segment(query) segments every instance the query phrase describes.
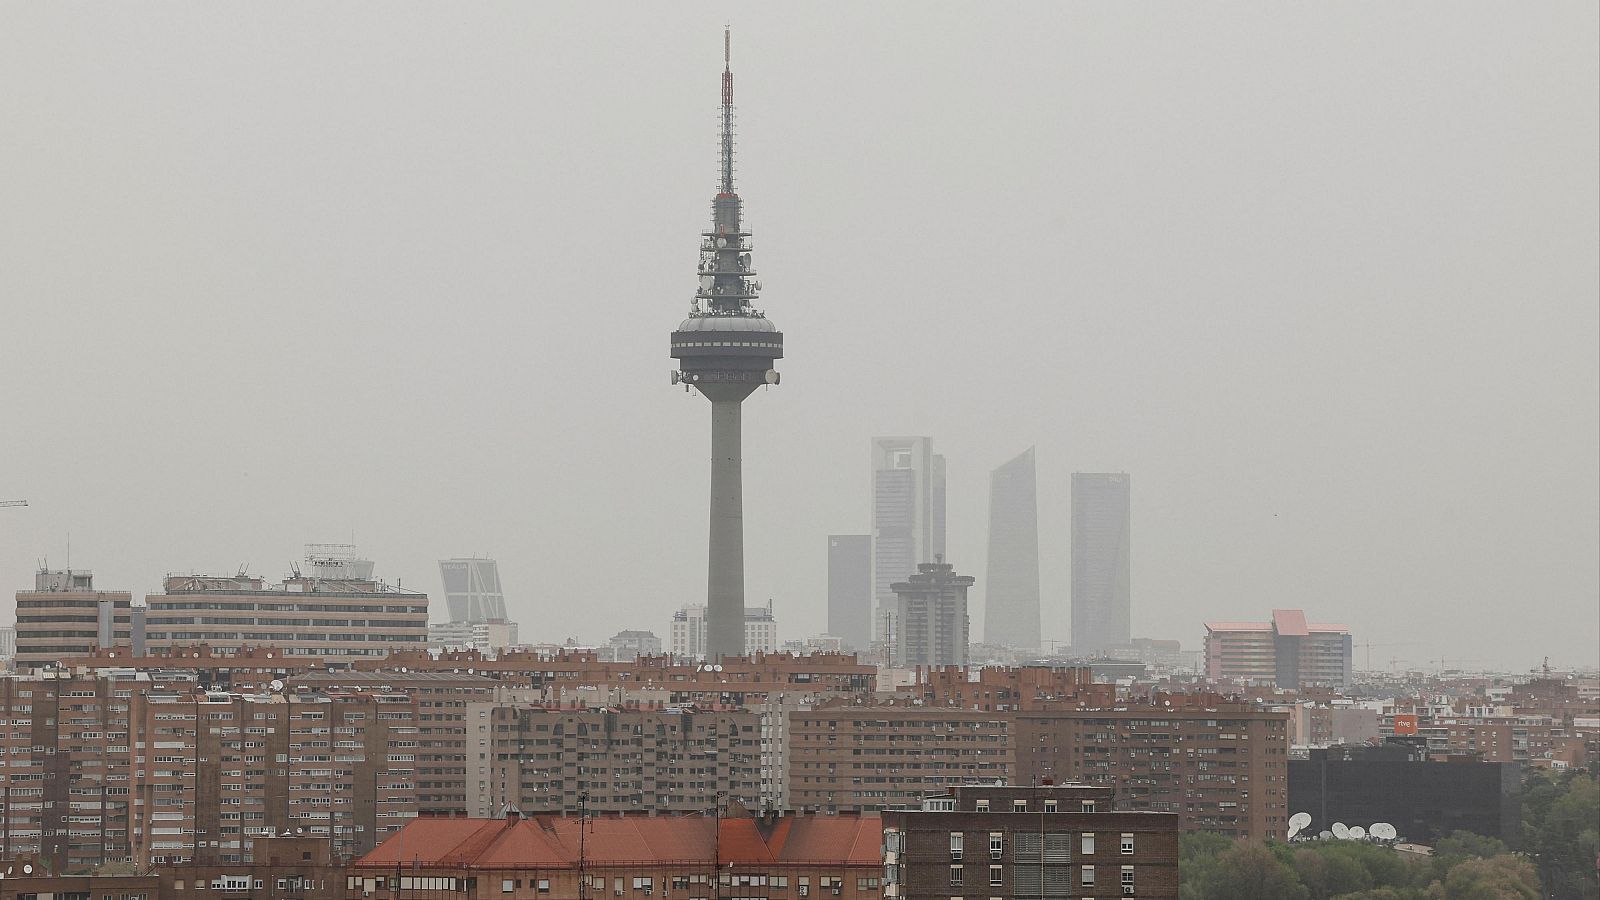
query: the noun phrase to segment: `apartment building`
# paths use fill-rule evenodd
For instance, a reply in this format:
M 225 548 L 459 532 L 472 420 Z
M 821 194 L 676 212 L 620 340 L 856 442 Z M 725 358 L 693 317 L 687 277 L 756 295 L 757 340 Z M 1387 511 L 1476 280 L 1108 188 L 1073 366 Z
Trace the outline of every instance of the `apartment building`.
M 288 678 L 288 691 L 403 694 L 414 699 L 417 710 L 415 757 L 416 810 L 423 814 L 487 815 L 498 811 L 501 799 L 491 792 L 490 712 L 502 704 L 538 701 L 541 691 L 463 671 L 417 672 L 398 667 L 386 672 L 308 671 Z
M 422 817 L 410 823 L 404 831 L 351 865 L 347 878 L 347 900 L 387 896 L 402 900 L 449 897 L 465 900 L 544 900 L 579 897 L 639 900 L 657 896 L 690 900 L 761 897 L 775 900 L 876 900 L 882 896 L 882 821 L 876 816 L 713 816 L 511 816 L 495 819 Z
M 164 865 L 136 875 L 61 875 L 22 871 L 27 863 L 12 865 L 13 871 L 0 881 L 0 900 L 156 900 L 200 900 L 219 895 L 229 900 L 344 900 L 346 893 L 345 867 L 331 859 L 326 839 L 283 835 L 256 839 L 256 861 L 242 864 L 210 864 Z
M 92 572 L 85 570 L 59 570 L 41 569 L 35 573 L 35 590 L 17 592 L 14 667 L 23 671 L 51 664 L 64 657 L 89 653 L 96 647 L 129 646 L 133 641 L 132 594 L 125 591 L 102 591 L 94 589 Z
M 928 705 L 955 707 L 996 712 L 1058 707 L 1063 704 L 1103 707 L 1116 705 L 1116 685 L 1107 683 L 1095 683 L 1090 667 L 1059 667 L 1037 666 L 973 668 L 950 666 L 919 670 L 918 679 L 913 689 Z
M 1110 788 L 1075 785 L 1045 785 L 1034 787 L 959 787 L 943 796 L 925 798 L 918 809 L 884 811 L 884 897 L 893 900 L 946 900 L 954 895 L 999 898 L 1076 897 L 1135 897 L 1174 900 L 1178 897 L 1178 816 L 1171 813 L 1113 811 Z
M 288 832 L 328 841 L 336 857 L 345 858 L 370 850 L 415 815 L 418 704 L 405 694 L 315 693 L 252 695 L 167 689 L 158 685 L 134 697 L 131 714 L 133 737 L 131 840 L 134 859 L 141 866 L 241 864 L 254 861 L 256 839 Z
M 1257 839 L 1282 838 L 1287 832 L 1288 713 L 1260 710 L 1207 695 L 1156 695 L 1151 701 L 1101 709 L 1026 710 L 1015 714 L 1016 785 L 1069 781 L 1116 787 L 1117 807 L 1124 810 L 1170 812 L 1179 815 L 1182 827 Z
M 648 707 L 565 708 L 537 705 L 497 707 L 492 713 L 493 733 L 491 744 L 493 796 L 526 814 L 576 810 L 582 797 L 589 812 L 707 812 L 720 802 L 735 801 L 750 809 L 761 809 L 759 717 L 746 710 Z
M 258 576 L 213 576 L 177 575 L 166 577 L 163 594 L 148 595 L 145 627 L 148 647 L 153 651 L 200 643 L 222 652 L 235 652 L 246 647 L 264 647 L 289 658 L 343 660 L 386 657 L 392 651 L 427 647 L 428 595 L 408 592 L 374 579 L 296 575 L 280 584 L 269 584 Z
M 903 699 L 859 706 L 839 699 L 789 714 L 789 800 L 792 809 L 830 813 L 875 811 L 917 805 L 925 794 L 939 792 L 970 782 L 1009 783 L 1016 777 L 1012 714 L 927 706 Z
M 0 677 L 0 848 L 0 858 L 36 857 L 57 873 L 79 871 L 105 862 L 129 860 L 129 707 L 138 682 L 131 679 L 50 676 L 32 678 Z

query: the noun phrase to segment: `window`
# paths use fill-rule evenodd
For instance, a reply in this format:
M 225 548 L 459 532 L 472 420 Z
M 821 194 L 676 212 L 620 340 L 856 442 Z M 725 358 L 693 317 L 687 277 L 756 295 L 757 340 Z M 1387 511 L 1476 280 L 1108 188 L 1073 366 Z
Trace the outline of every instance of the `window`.
M 1134 881 L 1134 867 L 1130 866 L 1123 866 L 1121 870 L 1121 883 L 1125 885 L 1133 885 Z
M 549 893 L 550 889 L 550 883 L 548 879 L 539 879 L 537 883 L 537 891 L 540 893 Z
M 1124 833 L 1121 835 L 1120 850 L 1121 855 L 1132 855 L 1134 852 L 1134 835 L 1130 833 Z
M 502 882 L 502 893 L 513 893 L 516 887 L 516 881 L 512 879 L 504 879 Z
M 1093 887 L 1095 883 L 1095 871 L 1093 866 L 1083 866 L 1081 872 L 1081 885 L 1084 887 Z
M 1047 799 L 1043 801 L 1044 805 L 1044 811 L 1047 813 L 1053 813 L 1058 812 L 1058 801 L 1054 799 Z
M 989 884 L 992 886 L 1001 886 L 1003 883 L 1003 865 L 991 865 L 989 873 Z
M 1095 802 L 1091 800 L 1082 801 L 1081 806 L 1081 812 L 1086 813 L 1091 813 L 1095 812 Z
M 1083 833 L 1081 836 L 1081 853 L 1085 855 L 1092 855 L 1094 852 L 1094 847 L 1095 837 L 1094 833 Z
M 952 860 L 958 860 L 962 859 L 964 841 L 964 837 L 963 833 L 957 832 L 950 832 L 950 852 Z
M 1013 800 L 1013 812 L 1027 812 L 1027 801 L 1024 799 L 1019 799 L 1017 800 Z
M 991 859 L 997 860 L 1003 858 L 1003 833 L 997 832 L 991 832 L 989 836 L 989 848 Z
M 977 799 L 975 802 L 975 811 L 980 812 L 990 812 L 990 804 L 988 799 Z
M 950 865 L 950 886 L 961 886 L 963 883 L 963 866 L 959 865 Z

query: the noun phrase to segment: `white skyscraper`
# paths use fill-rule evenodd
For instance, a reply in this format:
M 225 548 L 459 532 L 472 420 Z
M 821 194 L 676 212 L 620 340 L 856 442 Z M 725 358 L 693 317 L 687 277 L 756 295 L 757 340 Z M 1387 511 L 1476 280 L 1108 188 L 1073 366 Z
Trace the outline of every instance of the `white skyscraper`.
M 877 606 L 873 630 L 881 639 L 896 607 L 896 596 L 891 586 L 916 574 L 919 563 L 930 563 L 945 554 L 945 457 L 933 453 L 930 437 L 880 437 L 873 439 L 873 521 L 872 525 L 874 598 Z

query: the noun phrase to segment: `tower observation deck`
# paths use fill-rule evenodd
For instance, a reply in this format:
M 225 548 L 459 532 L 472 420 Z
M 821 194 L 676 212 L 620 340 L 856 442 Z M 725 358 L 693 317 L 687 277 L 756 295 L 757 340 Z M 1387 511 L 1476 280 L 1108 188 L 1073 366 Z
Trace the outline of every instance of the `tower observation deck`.
M 722 75 L 721 140 L 718 189 L 712 203 L 712 228 L 702 234 L 698 268 L 699 283 L 687 315 L 671 336 L 671 357 L 679 363 L 671 382 L 696 389 L 712 403 L 712 466 L 708 571 L 707 658 L 712 660 L 744 654 L 744 592 L 742 507 L 741 404 L 759 385 L 779 383 L 774 363 L 782 357 L 782 333 L 753 305 L 762 287 L 751 264 L 752 238 L 742 225 L 742 201 L 735 189 L 733 83 L 730 36 L 725 31 L 725 68 Z

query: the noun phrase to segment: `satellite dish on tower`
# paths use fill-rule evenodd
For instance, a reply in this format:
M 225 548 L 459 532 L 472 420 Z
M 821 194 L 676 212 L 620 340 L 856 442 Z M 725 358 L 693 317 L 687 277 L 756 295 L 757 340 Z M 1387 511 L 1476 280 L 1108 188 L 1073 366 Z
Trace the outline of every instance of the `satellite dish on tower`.
M 1343 822 L 1336 822 L 1331 826 L 1331 830 L 1334 837 L 1341 840 L 1350 839 L 1351 835 L 1350 829 Z

